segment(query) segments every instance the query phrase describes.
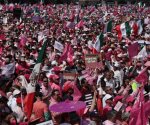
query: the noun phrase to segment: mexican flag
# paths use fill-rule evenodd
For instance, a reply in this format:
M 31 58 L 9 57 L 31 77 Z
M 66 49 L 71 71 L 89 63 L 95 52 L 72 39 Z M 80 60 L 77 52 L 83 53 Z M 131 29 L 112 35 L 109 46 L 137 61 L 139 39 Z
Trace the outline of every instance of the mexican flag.
M 145 7 L 145 3 L 141 2 L 138 3 L 139 8 Z
M 96 40 L 93 46 L 93 53 L 95 54 L 100 52 L 100 49 L 103 45 L 103 38 L 104 36 L 102 32 L 101 34 L 97 36 Z
M 37 79 L 36 79 L 38 75 L 40 72 L 40 68 L 43 60 L 46 47 L 47 41 L 46 43 L 46 38 L 44 42 L 44 43 L 40 52 L 36 63 L 30 76 L 30 82 L 27 87 L 27 94 L 25 98 L 24 104 L 24 108 L 26 116 L 27 116 L 27 117 L 29 121 L 32 113 L 32 112 L 34 100 L 35 92 L 35 87 Z
M 104 33 L 109 32 L 113 31 L 112 30 L 112 19 L 110 22 L 109 20 L 106 24 L 105 22 L 104 29 Z
M 44 43 L 39 53 L 36 64 L 35 65 L 30 76 L 30 80 L 35 78 L 35 76 L 36 76 L 40 73 L 40 69 L 43 59 L 46 47 L 47 43 L 45 37 L 44 39 Z
M 40 3 L 40 4 L 44 4 L 44 0 L 41 0 Z
M 135 36 L 141 35 L 143 30 L 143 23 L 145 23 L 141 20 L 137 20 L 139 21 L 132 21 L 131 25 L 132 29 L 131 33 L 132 32 Z
M 121 40 L 123 38 L 129 37 L 131 33 L 132 28 L 131 27 L 128 21 L 127 22 L 120 24 L 122 25 L 118 25 L 117 24 L 116 29 L 118 35 L 118 39 Z
M 39 15 L 40 13 L 39 9 L 40 8 L 36 7 L 34 9 L 34 15 Z

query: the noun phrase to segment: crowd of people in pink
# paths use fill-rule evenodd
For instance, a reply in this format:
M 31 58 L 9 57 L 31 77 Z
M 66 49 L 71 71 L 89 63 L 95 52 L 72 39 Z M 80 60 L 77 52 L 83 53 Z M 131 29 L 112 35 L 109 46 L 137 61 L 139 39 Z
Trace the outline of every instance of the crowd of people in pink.
M 1 4 L 0 7 L 0 91 L 0 125 L 52 125 L 50 124 L 59 125 L 150 125 L 150 7 L 140 3 L 136 4 L 116 5 L 110 5 L 102 4 L 83 6 L 79 4 L 50 4 L 46 5 L 41 2 L 40 4 L 26 5 L 28 4 Z

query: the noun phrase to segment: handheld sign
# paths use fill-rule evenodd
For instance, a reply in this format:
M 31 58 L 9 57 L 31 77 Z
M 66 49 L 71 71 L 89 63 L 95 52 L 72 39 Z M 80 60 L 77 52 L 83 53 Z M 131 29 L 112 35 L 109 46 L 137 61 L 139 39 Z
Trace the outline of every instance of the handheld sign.
M 98 55 L 94 54 L 89 54 L 85 56 L 85 62 L 86 64 L 93 63 L 98 61 Z
M 54 125 L 52 121 L 52 120 L 48 121 L 41 123 L 35 125 Z
M 87 67 L 91 69 L 97 69 L 95 68 L 101 69 L 103 66 L 101 62 L 95 62 L 87 64 L 86 63 L 86 67 Z
M 76 76 L 77 78 L 77 73 L 74 73 L 70 72 L 68 73 L 63 73 L 63 78 L 66 80 L 71 80 L 71 81 L 75 80 Z
M 114 108 L 114 110 L 116 110 L 118 112 L 120 110 L 123 105 L 123 102 L 122 104 L 119 100 Z

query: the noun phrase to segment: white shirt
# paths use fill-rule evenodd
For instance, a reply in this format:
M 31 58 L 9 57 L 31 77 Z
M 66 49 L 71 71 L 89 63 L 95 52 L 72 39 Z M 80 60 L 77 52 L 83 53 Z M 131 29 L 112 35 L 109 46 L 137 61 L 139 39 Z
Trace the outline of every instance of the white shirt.
M 114 88 L 114 81 L 115 80 L 111 79 L 108 81 L 105 77 L 104 81 L 106 82 L 106 87 L 109 87 Z
M 107 120 L 103 122 L 103 125 L 114 125 L 116 124 L 108 120 Z

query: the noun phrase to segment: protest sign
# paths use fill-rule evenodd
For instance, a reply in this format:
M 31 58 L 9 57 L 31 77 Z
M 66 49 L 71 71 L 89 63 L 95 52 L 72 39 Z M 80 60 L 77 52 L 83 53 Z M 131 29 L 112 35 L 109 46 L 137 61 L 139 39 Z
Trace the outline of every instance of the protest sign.
M 86 66 L 87 68 L 94 69 L 98 68 L 99 69 L 100 67 L 100 70 L 103 66 L 101 62 L 93 62 L 91 63 L 87 63 Z
M 97 62 L 98 59 L 98 55 L 94 54 L 89 54 L 85 56 L 85 63 L 87 64 L 95 62 Z
M 52 120 L 48 121 L 41 123 L 35 125 L 54 125 L 52 121 Z
M 119 100 L 114 108 L 115 111 L 116 109 L 117 113 L 121 108 L 123 104 L 123 102 L 122 104 Z
M 66 80 L 71 80 L 72 81 L 76 79 L 74 78 L 76 78 L 78 74 L 73 72 L 68 72 L 70 73 L 66 72 L 68 73 L 63 73 L 63 78 Z

